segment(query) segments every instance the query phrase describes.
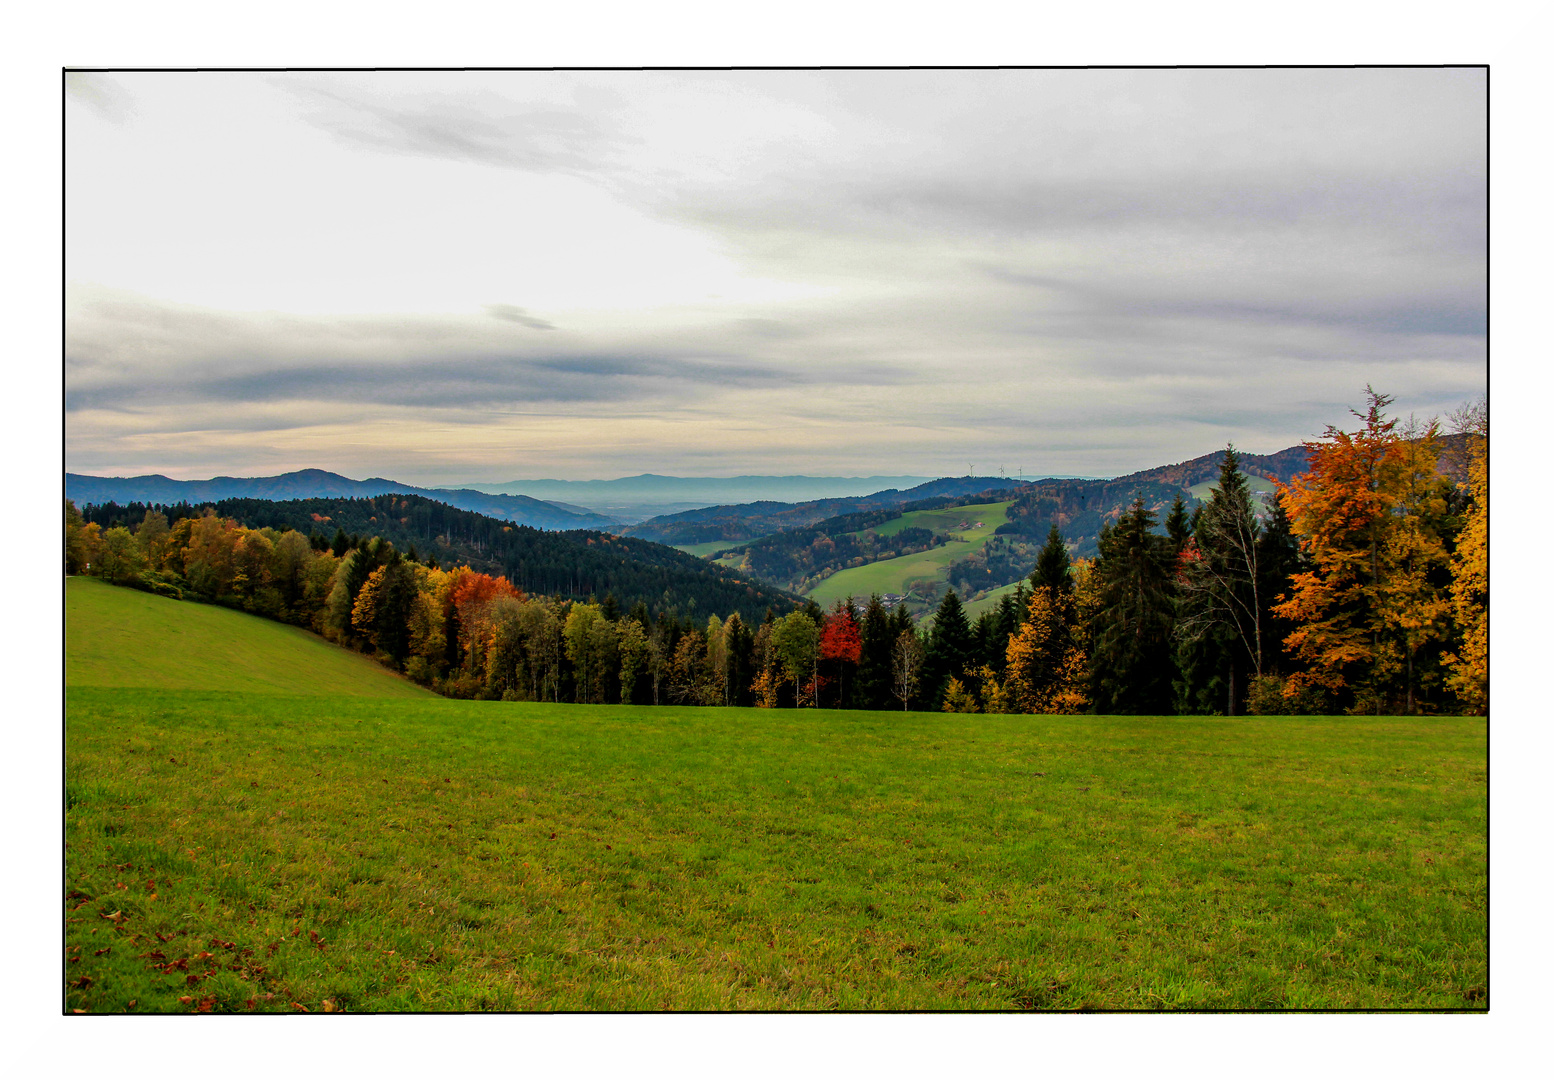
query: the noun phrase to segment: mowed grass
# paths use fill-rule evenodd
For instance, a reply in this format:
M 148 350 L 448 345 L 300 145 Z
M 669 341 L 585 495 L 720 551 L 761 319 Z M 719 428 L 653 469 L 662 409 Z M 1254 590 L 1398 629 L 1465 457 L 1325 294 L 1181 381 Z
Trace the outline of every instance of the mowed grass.
M 930 511 L 916 511 L 887 523 L 878 530 L 883 535 L 892 535 L 913 524 L 958 537 L 939 547 L 926 551 L 843 570 L 823 580 L 806 594 L 823 607 L 849 596 L 864 600 L 874 593 L 906 593 L 913 582 L 929 580 L 942 581 L 949 564 L 981 549 L 997 527 L 1005 523 L 1009 501 Z M 954 527 L 963 521 L 982 522 L 982 527 L 963 530 Z
M 337 647 L 304 630 L 224 608 L 174 600 L 77 576 L 65 580 L 66 687 L 137 687 L 420 698 L 436 696 L 366 657 Z
M 93 686 L 67 687 L 65 1008 L 90 1012 L 697 1009 L 870 1009 L 1487 1008 L 1486 724 L 1475 718 L 1100 718 L 568 706 L 351 695 Z M 233 612 L 162 600 L 168 607 L 123 649 L 131 656 L 158 652 L 180 617 L 203 627 L 200 647 L 239 671 L 252 620 Z M 72 585 L 67 663 L 116 601 Z

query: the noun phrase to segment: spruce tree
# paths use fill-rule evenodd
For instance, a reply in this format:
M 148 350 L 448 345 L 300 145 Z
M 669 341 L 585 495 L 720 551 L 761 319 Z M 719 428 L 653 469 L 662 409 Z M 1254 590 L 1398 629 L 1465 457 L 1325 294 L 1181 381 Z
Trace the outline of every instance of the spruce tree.
M 1259 595 L 1262 582 L 1258 567 L 1259 529 L 1248 483 L 1239 469 L 1239 454 L 1229 445 L 1221 462 L 1220 478 L 1199 518 L 1192 551 L 1181 563 L 1181 615 L 1177 630 L 1182 649 L 1180 666 L 1190 683 L 1180 696 L 1196 711 L 1211 711 L 1234 715 L 1242 711 L 1249 681 L 1262 673 L 1265 599 Z M 1204 695 L 1209 683 L 1213 683 L 1218 705 Z
M 1157 520 L 1139 497 L 1114 526 L 1104 526 L 1098 539 L 1099 604 L 1092 626 L 1093 651 L 1091 655 L 1092 700 L 1097 713 L 1156 714 L 1171 710 L 1175 660 L 1172 636 L 1174 613 L 1170 540 L 1151 531 Z
M 1070 573 L 1070 559 L 1068 551 L 1055 522 L 1050 528 L 1045 544 L 1038 554 L 1037 561 L 1029 580 L 1032 589 L 1047 587 L 1052 588 L 1063 594 L 1072 594 L 1073 582 Z
M 861 652 L 854 687 L 854 698 L 858 707 L 866 709 L 885 709 L 891 707 L 891 649 L 894 639 L 891 618 L 877 593 L 871 596 L 860 620 Z
M 947 591 L 937 610 L 927 645 L 921 694 L 926 709 L 937 710 L 940 706 L 944 688 L 951 677 L 959 677 L 975 656 L 974 640 L 964 609 L 955 591 Z
M 1178 493 L 1168 514 L 1165 523 L 1167 534 L 1171 541 L 1175 552 L 1180 553 L 1185 546 L 1196 524 L 1196 518 L 1190 520 L 1182 496 Z

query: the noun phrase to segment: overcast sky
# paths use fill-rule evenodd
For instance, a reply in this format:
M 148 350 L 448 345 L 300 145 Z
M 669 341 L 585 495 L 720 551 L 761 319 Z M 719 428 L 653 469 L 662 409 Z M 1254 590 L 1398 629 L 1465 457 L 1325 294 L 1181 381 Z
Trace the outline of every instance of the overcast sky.
M 1347 421 L 1368 383 L 1397 397 L 1398 412 L 1443 413 L 1486 391 L 1486 78 L 1480 70 L 1156 71 L 82 74 L 66 78 L 66 469 L 97 474 L 262 475 L 309 467 L 430 484 L 631 475 L 822 474 L 1123 473 L 1223 447 L 1270 453 Z

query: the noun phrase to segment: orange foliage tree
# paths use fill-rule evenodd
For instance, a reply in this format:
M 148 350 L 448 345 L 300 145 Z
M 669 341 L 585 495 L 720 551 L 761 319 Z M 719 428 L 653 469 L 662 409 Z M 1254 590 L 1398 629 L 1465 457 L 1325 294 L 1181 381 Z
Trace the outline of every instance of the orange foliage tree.
M 1414 712 L 1418 679 L 1415 658 L 1422 646 L 1446 633 L 1446 607 L 1434 571 L 1447 557 L 1439 528 L 1445 512 L 1440 479 L 1436 475 L 1435 427 L 1433 422 L 1405 441 L 1397 432 L 1398 421 L 1384 416 L 1391 399 L 1367 387 L 1368 403 L 1359 429 L 1350 433 L 1328 426 L 1322 441 L 1307 442 L 1310 470 L 1280 489 L 1280 497 L 1311 569 L 1292 575 L 1290 590 L 1274 612 L 1299 624 L 1285 639 L 1285 646 L 1304 666 L 1286 684 L 1287 697 L 1314 689 L 1346 702 L 1353 711 L 1379 711 L 1395 705 Z

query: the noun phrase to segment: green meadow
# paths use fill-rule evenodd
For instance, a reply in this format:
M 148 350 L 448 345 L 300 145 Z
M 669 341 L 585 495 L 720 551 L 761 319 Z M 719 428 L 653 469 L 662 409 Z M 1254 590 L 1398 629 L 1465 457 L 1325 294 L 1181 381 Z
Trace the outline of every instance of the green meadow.
M 326 643 L 243 615 L 72 580 L 67 585 L 65 1010 L 118 1013 L 430 1010 L 887 1009 L 1474 1009 L 1487 1008 L 1486 721 L 1474 718 L 1115 718 L 544 705 L 436 699 Z
M 1012 595 L 1023 585 L 1028 585 L 1028 578 L 993 589 L 975 600 L 967 601 L 963 606 L 967 619 L 973 623 L 984 613 L 997 608 L 1005 595 Z
M 896 593 L 907 595 L 916 583 L 942 582 L 949 564 L 981 549 L 997 527 L 1005 523 L 1009 501 L 937 510 L 910 512 L 881 526 L 877 531 L 881 535 L 893 535 L 908 527 L 923 527 L 952 536 L 950 542 L 931 550 L 843 570 L 823 580 L 806 594 L 823 607 L 849 596 L 864 600 L 874 593 Z M 958 529 L 960 522 L 981 523 L 981 527 Z
M 698 557 L 709 558 L 727 550 L 744 547 L 760 537 L 746 540 L 733 541 L 719 540 L 687 545 L 673 545 L 678 550 Z

